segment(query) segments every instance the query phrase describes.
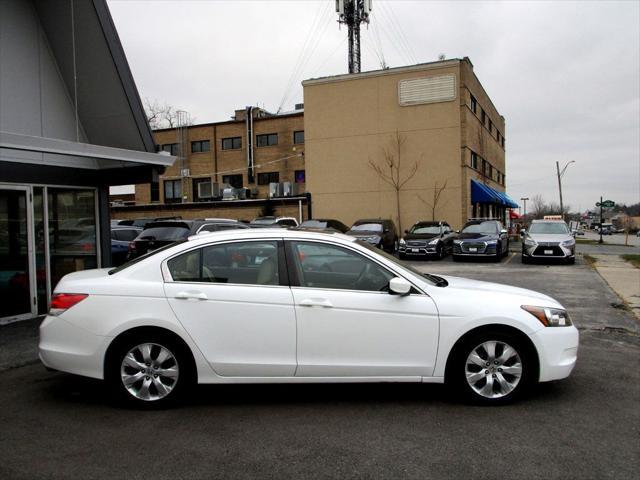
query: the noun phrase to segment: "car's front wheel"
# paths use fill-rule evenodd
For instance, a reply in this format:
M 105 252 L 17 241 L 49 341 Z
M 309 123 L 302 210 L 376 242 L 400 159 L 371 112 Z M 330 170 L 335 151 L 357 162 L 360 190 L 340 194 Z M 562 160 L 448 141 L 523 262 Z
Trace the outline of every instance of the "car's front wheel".
M 534 355 L 521 339 L 514 335 L 498 331 L 485 331 L 471 336 L 464 341 L 457 350 L 447 371 L 447 382 L 451 385 L 467 399 L 475 403 L 494 405 L 508 403 L 514 400 L 524 392 L 534 380 L 536 369 Z
M 185 346 L 168 335 L 150 333 L 133 336 L 117 344 L 110 356 L 107 367 L 107 380 L 112 391 L 117 400 L 144 408 L 151 408 L 163 406 L 174 403 L 193 383 L 194 370 Z

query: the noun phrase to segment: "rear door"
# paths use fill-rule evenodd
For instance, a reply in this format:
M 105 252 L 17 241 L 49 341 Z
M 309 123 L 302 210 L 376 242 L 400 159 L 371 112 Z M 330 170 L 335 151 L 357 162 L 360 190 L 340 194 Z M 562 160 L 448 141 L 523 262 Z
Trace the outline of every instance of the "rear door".
M 288 284 L 282 242 L 274 239 L 217 243 L 192 250 L 167 260 L 163 268 L 170 278 L 165 284 L 165 292 L 169 302 L 178 318 L 200 349 L 216 373 L 223 376 L 244 377 L 293 377 L 296 367 L 296 324 L 292 294 Z

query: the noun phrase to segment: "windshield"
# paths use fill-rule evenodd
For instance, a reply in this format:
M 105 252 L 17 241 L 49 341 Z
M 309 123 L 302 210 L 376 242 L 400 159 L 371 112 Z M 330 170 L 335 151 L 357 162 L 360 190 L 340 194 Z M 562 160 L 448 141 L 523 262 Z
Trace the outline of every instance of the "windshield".
M 187 237 L 190 231 L 188 228 L 178 227 L 155 227 L 144 230 L 138 237 L 137 240 L 155 240 L 164 241 L 179 240 Z
M 136 264 L 141 261 L 176 245 L 187 240 L 183 239 L 166 245 L 157 249 L 150 251 L 145 254 L 127 262 L 119 266 L 108 271 L 108 274 L 111 275 L 119 272 L 127 268 Z
M 496 222 L 490 221 L 485 222 L 469 224 L 463 228 L 462 233 L 471 233 L 490 234 L 494 234 L 498 233 L 498 227 Z
M 441 230 L 440 231 L 441 227 L 436 225 L 415 225 L 411 228 L 410 233 L 415 234 L 439 234 Z
M 541 222 L 532 223 L 530 228 L 529 233 L 534 234 L 568 234 L 568 229 L 565 223 L 557 222 L 547 222 L 549 223 Z
M 256 219 L 250 222 L 251 224 L 258 225 L 270 225 L 276 223 L 276 219 L 274 218 L 269 218 L 267 219 Z
M 382 224 L 376 223 L 362 223 L 364 224 L 360 224 L 352 226 L 351 229 L 353 231 L 365 231 L 382 232 L 383 228 Z

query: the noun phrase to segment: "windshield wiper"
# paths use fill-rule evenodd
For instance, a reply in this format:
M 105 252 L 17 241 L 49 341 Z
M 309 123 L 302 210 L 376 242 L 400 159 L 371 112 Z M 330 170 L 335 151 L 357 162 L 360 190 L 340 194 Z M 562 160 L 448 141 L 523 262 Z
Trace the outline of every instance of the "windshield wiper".
M 427 273 L 423 273 L 422 275 L 427 278 L 434 283 L 435 283 L 436 286 L 440 287 L 444 287 L 448 286 L 448 281 L 441 277 L 431 274 Z

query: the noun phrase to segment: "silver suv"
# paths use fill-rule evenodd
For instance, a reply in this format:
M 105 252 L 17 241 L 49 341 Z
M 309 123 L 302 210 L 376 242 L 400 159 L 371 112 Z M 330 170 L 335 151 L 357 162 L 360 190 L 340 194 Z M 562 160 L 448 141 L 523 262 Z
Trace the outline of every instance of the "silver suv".
M 549 258 L 556 259 L 562 259 L 571 264 L 575 263 L 575 239 L 570 232 L 565 222 L 561 220 L 533 220 L 528 230 L 523 231 L 522 236 L 522 263 L 527 263 L 533 259 Z

